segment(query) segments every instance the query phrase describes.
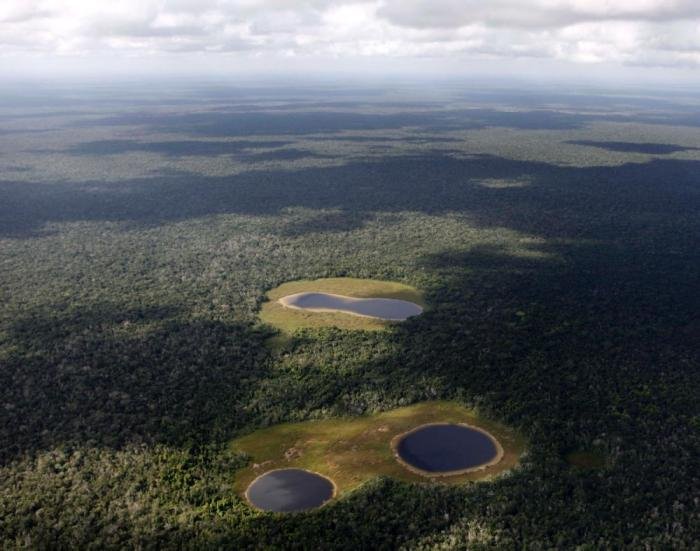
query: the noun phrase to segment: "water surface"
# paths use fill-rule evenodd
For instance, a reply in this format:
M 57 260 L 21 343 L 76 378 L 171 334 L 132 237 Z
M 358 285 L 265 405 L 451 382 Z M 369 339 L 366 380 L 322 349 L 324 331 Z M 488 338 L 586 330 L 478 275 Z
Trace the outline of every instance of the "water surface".
M 399 299 L 377 298 L 357 298 L 325 293 L 313 292 L 305 292 L 287 296 L 280 299 L 280 303 L 288 307 L 313 311 L 336 311 L 394 321 L 402 321 L 410 317 L 422 313 L 422 308 L 415 303 Z
M 265 511 L 284 512 L 296 512 L 318 507 L 333 497 L 334 489 L 333 484 L 326 478 L 320 475 L 300 469 L 289 468 L 270 471 L 262 475 L 252 482 L 246 493 L 248 500 L 256 507 Z
M 432 424 L 427 425 L 407 434 L 399 441 L 396 450 L 400 458 L 412 467 L 431 473 L 437 473 L 463 470 L 477 467 L 489 463 L 497 457 L 499 451 L 495 442 L 490 436 L 479 430 L 458 424 Z

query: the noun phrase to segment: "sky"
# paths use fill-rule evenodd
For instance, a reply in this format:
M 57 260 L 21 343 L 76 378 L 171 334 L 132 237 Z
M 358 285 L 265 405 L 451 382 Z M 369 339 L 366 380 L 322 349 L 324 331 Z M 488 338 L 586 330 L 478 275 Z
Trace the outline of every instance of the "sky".
M 360 71 L 375 75 L 400 71 L 463 75 L 473 72 L 494 75 L 512 74 L 615 75 L 642 79 L 666 74 L 700 81 L 700 0 L 196 0 L 1 0 L 0 5 L 0 69 L 4 74 L 121 73 L 247 73 Z

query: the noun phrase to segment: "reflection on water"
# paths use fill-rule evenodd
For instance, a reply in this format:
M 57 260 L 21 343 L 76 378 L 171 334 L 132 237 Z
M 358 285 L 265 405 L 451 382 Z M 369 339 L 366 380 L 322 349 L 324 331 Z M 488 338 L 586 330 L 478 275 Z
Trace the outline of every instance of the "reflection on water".
M 332 483 L 324 477 L 308 471 L 290 468 L 271 471 L 257 478 L 249 487 L 246 493 L 248 500 L 257 508 L 268 511 L 281 512 L 290 512 L 301 511 L 320 506 L 333 496 L 334 489 Z
M 421 470 L 433 473 L 455 471 L 473 468 L 490 462 L 497 456 L 498 452 L 497 446 L 489 436 L 483 432 L 463 425 L 453 424 L 435 424 L 422 427 L 408 434 L 400 440 L 396 449 L 400 458 L 411 466 Z
M 279 300 L 282 304 L 289 307 L 314 311 L 326 311 L 331 310 L 395 321 L 402 321 L 410 317 L 422 313 L 422 309 L 419 305 L 405 300 L 381 298 L 356 298 L 324 293 L 317 293 L 307 292 L 287 296 Z

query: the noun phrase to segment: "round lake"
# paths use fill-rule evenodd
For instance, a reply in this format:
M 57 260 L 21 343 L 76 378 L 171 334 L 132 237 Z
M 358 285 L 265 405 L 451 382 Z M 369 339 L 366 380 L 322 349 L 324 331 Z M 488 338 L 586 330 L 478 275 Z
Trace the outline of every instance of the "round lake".
M 419 305 L 412 302 L 398 299 L 378 298 L 357 298 L 325 293 L 311 292 L 304 292 L 283 297 L 278 301 L 284 306 L 297 309 L 321 312 L 342 312 L 361 316 L 372 317 L 392 321 L 402 321 L 408 318 L 422 313 L 422 309 Z
M 401 436 L 395 446 L 395 451 L 400 461 L 410 468 L 426 475 L 458 474 L 496 463 L 502 455 L 502 449 L 495 439 L 485 431 L 464 425 L 443 423 L 422 426 Z
M 301 469 L 288 468 L 270 471 L 258 477 L 251 483 L 246 492 L 246 496 L 252 505 L 262 510 L 277 512 L 294 512 L 306 510 L 320 506 L 333 497 L 334 493 L 334 485 L 330 480 L 318 474 Z

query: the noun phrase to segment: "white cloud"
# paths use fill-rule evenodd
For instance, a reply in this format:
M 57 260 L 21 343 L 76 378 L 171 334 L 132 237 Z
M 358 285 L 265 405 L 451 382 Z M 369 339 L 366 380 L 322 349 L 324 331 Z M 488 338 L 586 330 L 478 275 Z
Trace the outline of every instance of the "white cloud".
M 381 59 L 432 57 L 448 60 L 495 58 L 546 58 L 576 63 L 608 63 L 661 66 L 700 66 L 700 0 L 120 0 L 4 0 L 0 5 L 0 56 L 47 58 L 62 56 L 174 55 L 179 52 L 230 53 L 235 55 L 331 59 L 358 57 Z
M 695 0 L 492 0 L 409 0 L 384 0 L 379 11 L 379 15 L 394 23 L 410 27 L 457 27 L 475 22 L 480 22 L 493 26 L 516 28 L 520 27 L 527 28 L 537 27 L 550 28 L 591 21 L 636 20 L 648 20 L 657 21 L 674 20 L 700 16 L 700 4 Z

